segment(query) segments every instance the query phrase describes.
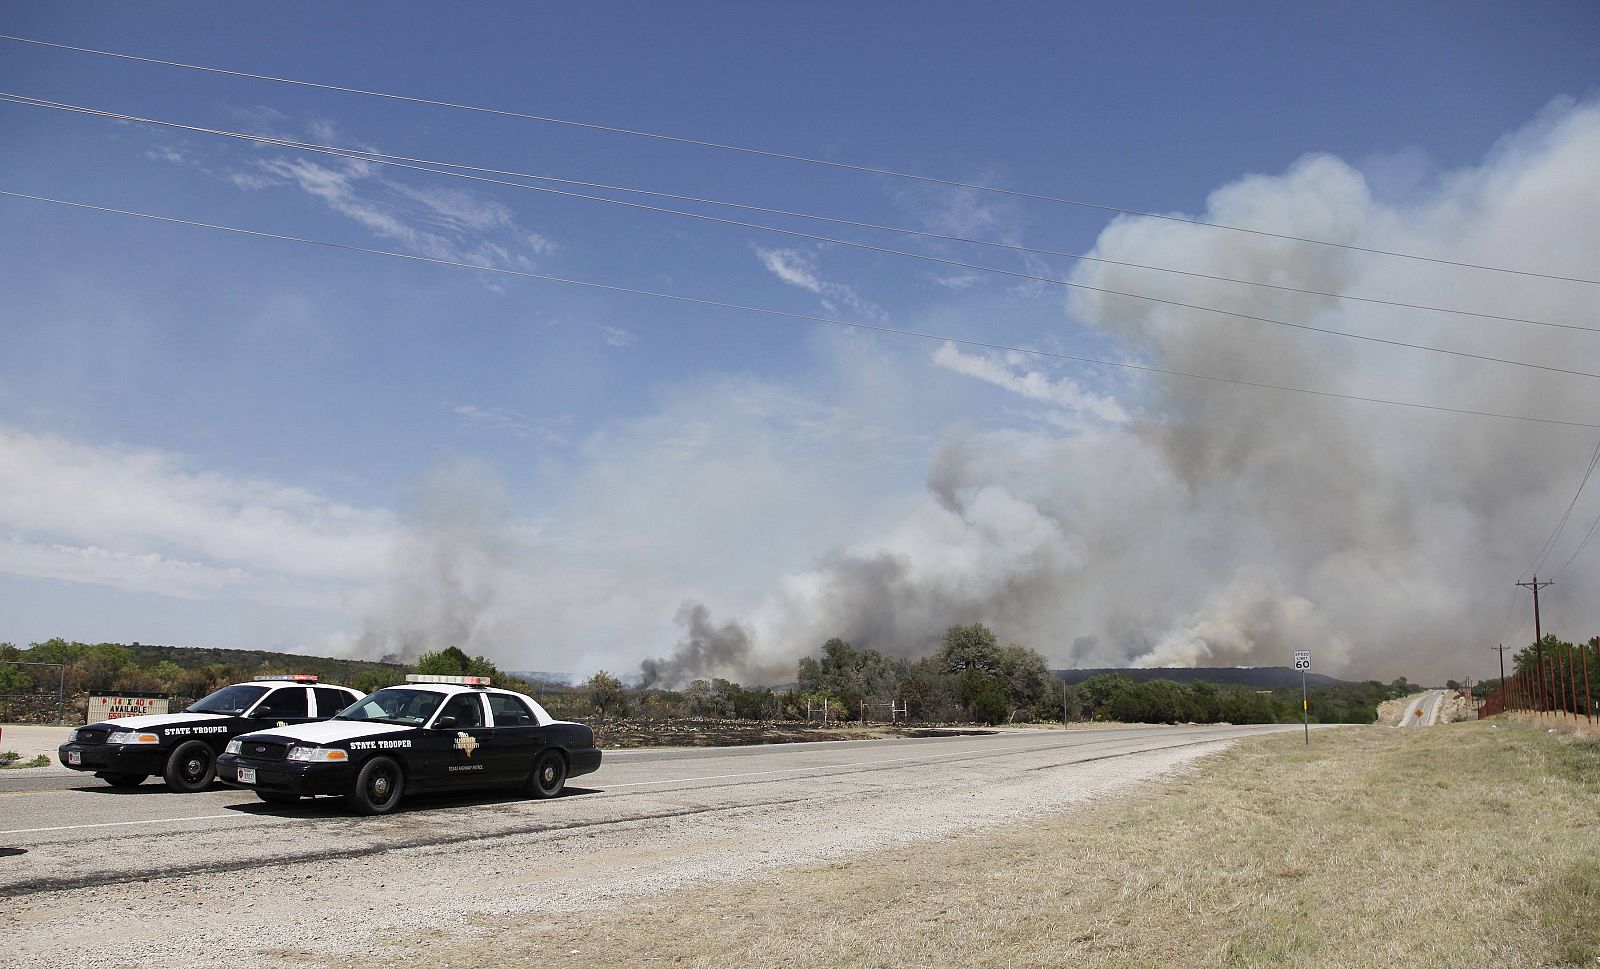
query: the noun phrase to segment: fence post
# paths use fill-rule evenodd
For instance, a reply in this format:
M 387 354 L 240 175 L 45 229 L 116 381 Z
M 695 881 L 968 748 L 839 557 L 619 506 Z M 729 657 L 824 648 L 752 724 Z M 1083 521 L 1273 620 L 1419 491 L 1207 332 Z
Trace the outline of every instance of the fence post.
M 1566 664 L 1568 679 L 1568 694 L 1570 699 L 1569 703 L 1573 718 L 1576 720 L 1578 714 L 1575 666 L 1573 658 L 1569 653 Z
M 1547 712 L 1553 716 L 1553 710 L 1546 710 L 1552 705 L 1550 701 L 1551 696 L 1550 683 L 1549 658 L 1540 661 L 1540 688 L 1541 692 L 1540 705 L 1541 718 Z
M 1562 675 L 1563 665 L 1560 655 L 1552 657 L 1555 662 L 1554 671 L 1556 679 L 1555 686 L 1556 700 L 1561 718 L 1565 718 L 1567 711 L 1567 702 L 1565 686 Z
M 1584 661 L 1584 720 L 1594 723 L 1595 719 L 1595 699 L 1594 692 L 1589 692 L 1589 646 L 1582 644 L 1578 648 L 1578 654 Z

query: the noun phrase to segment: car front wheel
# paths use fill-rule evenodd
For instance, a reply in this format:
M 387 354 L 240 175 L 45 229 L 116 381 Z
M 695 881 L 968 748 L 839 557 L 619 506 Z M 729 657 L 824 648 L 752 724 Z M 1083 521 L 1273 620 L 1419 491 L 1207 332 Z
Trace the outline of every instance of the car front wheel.
M 390 758 L 379 756 L 366 761 L 359 771 L 347 800 L 352 807 L 361 813 L 375 815 L 389 813 L 398 805 L 404 786 L 404 778 L 398 764 Z
M 215 777 L 215 754 L 206 742 L 198 740 L 191 740 L 179 745 L 169 756 L 164 773 L 164 779 L 169 789 L 182 793 L 194 793 L 204 790 L 211 785 Z
M 543 799 L 556 797 L 561 793 L 567 774 L 567 765 L 564 757 L 557 751 L 551 750 L 541 755 L 536 764 L 527 784 L 528 793 L 537 798 Z

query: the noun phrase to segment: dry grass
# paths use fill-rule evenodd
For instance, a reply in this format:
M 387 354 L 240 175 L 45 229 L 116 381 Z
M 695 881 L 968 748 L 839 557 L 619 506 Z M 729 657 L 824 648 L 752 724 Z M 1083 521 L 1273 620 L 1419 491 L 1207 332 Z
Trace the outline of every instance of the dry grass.
M 1600 944 L 1600 746 L 1505 721 L 1402 731 L 1376 727 L 1320 732 L 1306 750 L 1298 734 L 1246 742 L 1131 800 L 1103 804 L 1053 820 L 886 851 L 839 863 L 790 870 L 759 883 L 706 886 L 622 908 L 496 923 L 489 938 L 448 946 L 440 966 L 840 967 L 1230 966 L 1594 966 Z

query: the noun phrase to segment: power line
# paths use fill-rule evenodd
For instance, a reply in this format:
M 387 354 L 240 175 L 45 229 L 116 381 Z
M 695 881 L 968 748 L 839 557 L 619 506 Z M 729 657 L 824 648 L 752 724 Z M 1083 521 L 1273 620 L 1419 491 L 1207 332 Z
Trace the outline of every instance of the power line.
M 1559 578 L 1578 556 L 1600 531 L 1600 515 L 1596 516 L 1584 537 L 1569 558 L 1557 571 L 1551 578 Z
M 410 261 L 574 285 L 587 288 L 833 325 L 857 330 L 884 333 L 989 350 L 1016 352 L 1113 368 L 1294 393 L 1317 397 L 1388 405 L 1428 411 L 1562 426 L 1600 429 L 1600 424 L 1475 410 L 1347 394 L 1218 376 L 947 336 L 927 332 L 774 309 L 705 298 L 640 289 L 613 284 L 533 272 L 307 238 L 30 194 L 0 190 L 0 196 L 36 201 L 87 210 L 335 249 L 403 259 Z
M 374 162 L 411 163 L 430 166 L 439 174 L 456 174 L 437 169 L 454 169 L 576 186 L 809 220 L 949 242 L 976 245 L 1029 254 L 1050 256 L 1334 299 L 1492 320 L 1600 333 L 1600 327 L 1511 316 L 1397 300 L 1347 294 L 1094 256 L 1080 253 L 1029 246 L 748 203 L 462 163 L 314 143 L 180 123 L 0 91 L 0 100 L 36 107 L 72 112 L 298 149 L 333 153 Z M 693 213 L 655 207 L 659 212 L 696 217 Z M 592 199 L 596 197 L 573 193 L 575 197 Z M 775 227 L 759 226 L 774 231 L 788 231 Z
M 1 40 L 182 69 L 386 99 L 650 139 L 946 186 L 1194 225 L 1347 250 L 1491 272 L 1597 285 L 1600 280 L 1486 265 L 1287 234 L 1242 226 L 1212 222 L 1076 199 L 814 157 L 629 128 L 443 100 L 215 67 L 59 43 L 0 33 Z
M 1600 531 L 1600 514 L 1597 514 L 1584 536 L 1569 557 L 1551 578 L 1559 578 L 1578 556 Z M 1584 479 L 1579 485 L 1579 494 L 1600 463 L 1600 444 L 1597 444 L 1597 449 Z M 1572 505 L 1576 504 L 1577 496 L 1576 494 Z M 1569 516 L 1573 506 L 1569 506 L 1568 512 Z M 1564 516 L 1563 525 L 1566 520 Z
M 1150 302 L 1241 319 L 1383 345 L 1600 380 L 1599 373 L 1420 344 L 1289 321 L 1183 301 L 1080 283 L 1065 279 L 994 267 L 796 230 L 546 187 L 520 183 L 392 160 L 377 153 L 308 144 L 256 135 L 161 122 L 150 122 L 183 129 L 330 154 L 334 156 L 560 196 L 574 198 L 792 236 L 869 251 L 917 259 L 945 265 Z M 94 109 L 71 109 L 87 114 L 137 121 L 148 120 Z M 32 105 L 39 100 L 0 93 L 0 100 Z
M 1600 463 L 1600 442 L 1597 442 L 1596 448 L 1573 496 L 1550 536 L 1541 547 L 1534 560 L 1523 574 L 1528 574 L 1535 571 L 1544 564 L 1545 559 L 1553 550 L 1560 534 L 1563 530 L 1581 494 Z

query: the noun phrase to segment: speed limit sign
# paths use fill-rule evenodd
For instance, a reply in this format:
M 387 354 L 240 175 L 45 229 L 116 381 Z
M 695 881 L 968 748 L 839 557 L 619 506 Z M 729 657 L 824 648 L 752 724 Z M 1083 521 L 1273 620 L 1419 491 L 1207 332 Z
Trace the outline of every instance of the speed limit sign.
M 1295 650 L 1293 654 L 1294 662 L 1294 668 L 1302 673 L 1302 703 L 1303 723 L 1305 735 L 1305 743 L 1309 746 L 1309 708 L 1306 681 L 1306 673 L 1311 667 L 1311 654 L 1309 650 Z

